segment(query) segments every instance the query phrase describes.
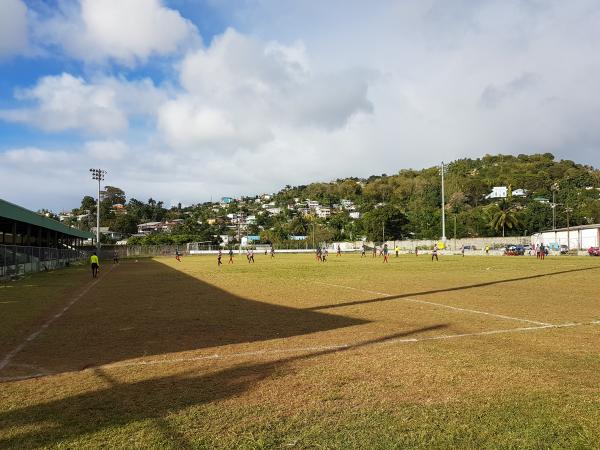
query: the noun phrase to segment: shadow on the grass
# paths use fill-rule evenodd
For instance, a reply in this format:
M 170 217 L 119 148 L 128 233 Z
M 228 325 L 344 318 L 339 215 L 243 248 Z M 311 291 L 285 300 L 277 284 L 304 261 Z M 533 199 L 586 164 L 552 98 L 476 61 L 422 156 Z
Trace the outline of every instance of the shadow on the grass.
M 410 293 L 387 296 L 364 300 L 360 300 L 348 302 L 311 307 L 305 309 L 308 311 L 319 311 L 338 308 L 342 307 L 381 302 L 394 300 L 398 299 L 409 298 L 433 294 L 449 292 L 465 290 L 490 286 L 506 283 L 529 280 L 539 278 L 576 272 L 600 269 L 600 266 L 589 267 L 577 269 L 573 269 L 514 278 L 467 285 Z
M 25 362 L 51 373 L 77 370 L 135 358 L 181 352 L 206 348 L 284 338 L 369 323 L 365 320 L 271 304 L 239 297 L 157 261 L 146 260 L 138 262 L 123 263 L 105 277 L 61 318 L 16 356 L 14 363 Z
M 68 440 L 98 432 L 109 427 L 123 426 L 136 421 L 152 419 L 163 440 L 174 443 L 177 448 L 191 448 L 190 442 L 164 416 L 191 406 L 204 404 L 228 398 L 245 392 L 266 378 L 285 376 L 286 372 L 281 370 L 292 363 L 311 358 L 347 351 L 428 331 L 446 328 L 448 324 L 439 324 L 423 328 L 406 331 L 340 348 L 320 351 L 257 364 L 243 364 L 197 377 L 197 369 L 183 374 L 131 383 L 118 383 L 102 368 L 91 369 L 110 387 L 47 403 L 13 410 L 0 414 L 0 437 L 4 429 L 25 427 L 30 430 L 36 426 L 52 425 L 42 432 L 31 431 L 8 438 L 0 438 L 0 447 L 18 448 L 51 445 L 63 440 Z

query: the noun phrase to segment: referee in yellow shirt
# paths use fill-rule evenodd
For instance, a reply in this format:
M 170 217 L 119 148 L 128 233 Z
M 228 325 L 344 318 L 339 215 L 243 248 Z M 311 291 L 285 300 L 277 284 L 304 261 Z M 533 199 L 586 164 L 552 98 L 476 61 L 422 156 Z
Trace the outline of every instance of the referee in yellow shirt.
M 99 259 L 95 251 L 92 256 L 90 258 L 92 273 L 93 278 L 97 278 L 98 274 L 99 264 Z

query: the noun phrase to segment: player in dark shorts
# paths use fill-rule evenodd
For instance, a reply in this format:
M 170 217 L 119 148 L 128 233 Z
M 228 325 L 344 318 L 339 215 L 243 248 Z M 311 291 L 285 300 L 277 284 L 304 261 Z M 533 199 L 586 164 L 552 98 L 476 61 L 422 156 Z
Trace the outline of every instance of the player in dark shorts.
M 539 251 L 540 255 L 540 259 L 543 260 L 545 259 L 546 253 L 546 248 L 544 244 L 540 244 Z
M 324 248 L 322 252 L 321 260 L 322 262 L 326 262 L 327 256 L 328 256 L 328 252 L 327 248 Z
M 338 243 L 336 257 L 339 256 L 341 256 L 341 248 L 339 244 Z
M 315 253 L 317 262 L 318 261 L 322 261 L 322 255 L 321 248 L 318 246 L 316 249 L 316 253 Z
M 377 246 L 375 246 L 373 247 L 372 258 L 375 258 L 377 255 Z
M 96 252 L 95 251 L 91 257 L 90 256 L 90 261 L 92 273 L 93 278 L 97 278 L 98 274 L 99 266 L 99 259 Z
M 181 257 L 181 255 L 178 249 L 176 249 L 175 256 L 176 260 L 180 262 L 181 262 L 180 255 Z
M 415 256 L 418 256 L 418 249 L 419 248 L 415 247 Z
M 388 248 L 387 244 L 384 244 L 382 251 L 383 257 L 384 257 L 383 261 L 384 263 L 388 263 Z
M 221 266 L 222 264 L 222 252 L 219 248 L 217 260 L 218 260 L 218 266 Z
M 233 264 L 233 256 L 234 254 L 233 249 L 230 248 L 229 251 L 229 260 L 228 264 Z
M 438 256 L 438 246 L 439 245 L 435 244 L 433 249 L 432 252 L 432 262 L 435 257 L 436 262 L 437 261 L 439 261 Z
M 253 263 L 255 262 L 254 257 L 254 252 L 253 250 L 249 250 L 248 257 L 248 261 L 249 263 Z
M 275 256 L 275 251 L 273 245 L 271 245 L 270 250 L 271 258 L 274 258 Z
M 366 245 L 363 244 L 362 246 L 361 257 L 362 258 L 366 256 Z
M 119 254 L 117 250 L 116 249 L 113 253 L 113 264 L 118 264 L 119 262 Z

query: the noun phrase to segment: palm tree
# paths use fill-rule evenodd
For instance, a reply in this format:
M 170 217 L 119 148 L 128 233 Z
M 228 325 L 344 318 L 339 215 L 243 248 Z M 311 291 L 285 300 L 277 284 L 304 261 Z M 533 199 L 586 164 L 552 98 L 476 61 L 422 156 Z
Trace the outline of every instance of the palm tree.
M 504 237 L 506 228 L 512 229 L 519 225 L 519 221 L 516 216 L 516 212 L 514 206 L 504 199 L 498 204 L 492 204 L 487 209 L 490 219 L 489 225 L 496 231 L 502 230 L 502 236 Z

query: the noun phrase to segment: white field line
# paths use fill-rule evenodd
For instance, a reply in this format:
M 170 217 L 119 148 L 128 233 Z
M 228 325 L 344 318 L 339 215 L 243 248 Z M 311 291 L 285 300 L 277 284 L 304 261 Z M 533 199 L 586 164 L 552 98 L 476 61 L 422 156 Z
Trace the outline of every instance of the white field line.
M 211 360 L 224 360 L 254 356 L 258 357 L 292 353 L 298 353 L 330 351 L 358 348 L 363 345 L 369 345 L 365 340 L 350 344 L 342 344 L 326 346 L 319 346 L 287 348 L 226 354 L 216 354 L 185 358 L 155 359 L 151 360 L 131 361 L 112 363 L 89 367 L 83 370 L 91 370 L 101 368 L 109 368 L 132 367 L 187 363 Z M 419 338 L 406 338 L 392 339 L 388 341 L 376 342 L 371 345 L 407 344 L 438 340 L 446 340 L 460 338 L 477 337 L 501 334 L 517 333 L 541 330 L 568 328 L 583 326 L 600 325 L 600 320 L 580 323 L 573 323 L 504 329 L 449 335 L 432 336 Z M 48 373 L 36 373 L 28 375 L 11 377 L 0 377 L 0 382 L 9 382 L 41 377 L 56 374 Z
M 553 326 L 553 324 L 515 317 L 483 311 L 457 307 L 433 302 L 405 297 L 392 299 L 395 300 L 408 301 L 410 302 L 424 304 L 432 306 L 444 308 L 457 311 L 490 316 L 503 319 L 523 322 L 543 326 Z M 385 301 L 385 297 L 392 297 L 394 295 L 391 294 L 368 290 L 341 285 L 322 282 L 317 281 L 316 283 L 327 286 L 334 287 L 368 293 L 378 295 L 384 297 L 381 299 Z M 332 309 L 337 305 L 331 305 Z M 342 308 L 344 305 L 340 305 Z
M 19 352 L 30 342 L 34 340 L 55 321 L 58 319 L 78 301 L 93 287 L 104 277 L 97 279 L 89 284 L 87 287 L 76 296 L 60 311 L 48 319 L 45 323 L 41 325 L 39 329 L 29 335 L 25 340 L 6 355 L 0 362 L 0 370 L 4 369 Z M 113 264 L 107 273 L 108 273 L 115 267 Z
M 113 363 L 97 366 L 101 368 L 121 367 L 155 365 L 168 364 L 209 360 L 220 360 L 253 356 L 266 356 L 289 353 L 299 353 L 349 349 L 369 344 L 364 341 L 359 341 L 354 343 L 323 346 L 297 347 L 226 354 L 216 354 L 185 358 L 159 359 L 135 361 Z M 599 325 L 600 321 L 593 321 L 582 323 L 569 323 L 554 325 L 547 325 L 531 327 L 526 327 L 485 331 L 452 335 L 445 335 L 416 338 L 401 338 L 380 342 L 376 342 L 370 345 L 383 345 L 416 343 L 425 341 L 455 339 L 455 338 L 474 337 L 501 334 L 515 333 L 547 329 L 555 329 L 566 328 L 590 325 Z

